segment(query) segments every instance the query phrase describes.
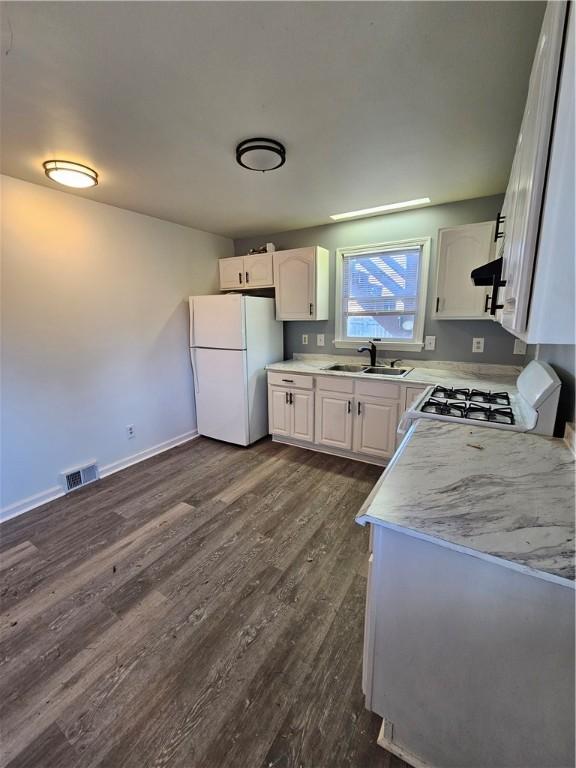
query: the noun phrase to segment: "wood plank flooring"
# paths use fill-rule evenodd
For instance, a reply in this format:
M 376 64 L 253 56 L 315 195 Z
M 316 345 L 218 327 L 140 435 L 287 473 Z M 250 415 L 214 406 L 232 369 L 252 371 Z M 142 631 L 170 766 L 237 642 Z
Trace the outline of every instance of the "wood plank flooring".
M 381 468 L 264 441 L 246 449 L 200 438 L 0 525 L 0 574 L 2 609 L 0 625 L 0 768 L 221 768 L 406 768 L 405 764 L 375 745 L 380 720 L 363 709 L 361 674 L 367 532 L 354 524 L 354 516 L 382 472 Z

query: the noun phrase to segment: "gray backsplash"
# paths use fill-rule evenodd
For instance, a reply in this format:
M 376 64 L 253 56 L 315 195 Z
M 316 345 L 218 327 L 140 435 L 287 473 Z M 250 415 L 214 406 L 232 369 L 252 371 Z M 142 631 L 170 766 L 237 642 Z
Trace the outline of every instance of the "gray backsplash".
M 513 355 L 514 338 L 498 324 L 490 320 L 466 321 L 435 321 L 431 316 L 435 299 L 433 286 L 436 264 L 435 246 L 438 228 L 494 220 L 503 202 L 502 194 L 348 222 L 329 224 L 317 227 L 239 239 L 235 241 L 235 254 L 240 255 L 267 242 L 274 242 L 278 250 L 315 245 L 322 246 L 330 251 L 330 319 L 326 321 L 293 321 L 284 323 L 285 358 L 291 358 L 294 353 L 308 352 L 351 355 L 351 349 L 336 349 L 333 344 L 334 336 L 335 272 L 334 268 L 335 252 L 337 248 L 426 236 L 432 237 L 432 245 L 427 309 L 424 334 L 436 336 L 436 349 L 431 352 L 389 352 L 380 356 L 397 357 L 408 356 L 412 359 L 456 361 L 521 365 L 525 361 L 523 356 Z M 471 353 L 472 339 L 475 335 L 485 338 L 484 353 Z M 325 334 L 325 347 L 316 346 L 316 334 Z M 302 344 L 302 334 L 308 334 L 309 342 L 306 346 Z

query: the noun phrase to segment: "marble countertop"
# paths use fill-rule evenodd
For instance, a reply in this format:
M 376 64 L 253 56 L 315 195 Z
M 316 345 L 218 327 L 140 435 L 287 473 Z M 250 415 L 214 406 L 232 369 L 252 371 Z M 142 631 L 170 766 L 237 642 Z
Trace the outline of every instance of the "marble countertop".
M 562 440 L 486 427 L 476 427 L 431 420 L 419 420 L 413 426 L 356 518 L 358 522 L 378 524 L 549 580 L 573 587 L 575 576 L 575 457 Z
M 508 391 L 515 391 L 516 380 L 521 368 L 512 366 L 481 364 L 477 365 L 446 362 L 423 362 L 404 360 L 396 366 L 413 368 L 409 373 L 402 377 L 329 371 L 325 368 L 335 363 L 352 363 L 369 365 L 369 360 L 356 356 L 302 356 L 302 357 L 270 364 L 265 367 L 272 371 L 335 376 L 392 381 L 408 384 L 438 384 L 455 387 L 472 387 L 496 390 L 504 388 Z

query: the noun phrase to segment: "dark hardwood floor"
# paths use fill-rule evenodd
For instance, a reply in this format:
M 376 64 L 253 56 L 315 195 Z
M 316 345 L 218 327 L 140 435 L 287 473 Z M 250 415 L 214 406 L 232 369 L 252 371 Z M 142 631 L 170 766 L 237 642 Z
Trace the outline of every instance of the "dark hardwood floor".
M 380 721 L 363 708 L 361 673 L 367 532 L 352 522 L 356 512 L 381 473 L 381 468 L 263 441 L 247 450 L 202 438 L 151 459 L 0 526 L 1 625 L 0 765 L 12 768 L 147 768 L 288 768 L 405 768 L 405 764 L 375 745 Z

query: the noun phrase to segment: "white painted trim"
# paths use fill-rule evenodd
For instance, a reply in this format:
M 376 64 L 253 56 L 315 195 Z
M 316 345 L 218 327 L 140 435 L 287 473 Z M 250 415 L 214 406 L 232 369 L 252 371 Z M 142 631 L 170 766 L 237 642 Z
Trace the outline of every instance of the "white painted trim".
M 421 351 L 424 345 L 423 341 L 428 285 L 431 242 L 431 237 L 423 237 L 340 248 L 336 250 L 335 275 L 335 334 L 334 347 L 339 348 L 352 348 L 371 340 L 360 338 L 356 340 L 347 339 L 343 337 L 343 330 L 341 306 L 342 274 L 343 255 L 355 253 L 359 254 L 377 249 L 388 250 L 395 250 L 399 248 L 421 247 L 421 255 L 418 300 L 413 341 L 403 341 L 399 340 L 375 342 L 378 349 L 384 349 L 410 351 Z
M 163 442 L 125 458 L 103 466 L 100 471 L 100 476 L 105 477 L 163 452 L 184 443 L 197 438 L 200 436 L 197 430 L 193 430 Z
M 39 493 L 23 499 L 8 506 L 4 507 L 0 510 L 0 522 L 4 522 L 60 497 L 65 495 L 64 489 L 60 486 L 54 486 Z
M 100 468 L 100 478 L 106 477 L 130 466 L 145 460 L 179 445 L 194 439 L 200 436 L 197 430 L 193 430 L 158 444 L 150 448 L 104 466 Z M 4 522 L 63 496 L 65 492 L 61 486 L 54 486 L 41 492 L 0 509 L 0 522 Z
M 353 460 L 385 468 L 390 460 L 346 450 L 328 447 L 322 444 L 299 440 L 291 437 L 287 437 L 277 434 L 271 434 L 273 442 L 280 443 L 302 448 L 310 451 L 328 454 L 339 457 Z
M 401 746 L 397 744 L 391 739 L 386 738 L 384 731 L 388 721 L 384 718 L 383 718 L 380 730 L 377 739 L 377 744 L 384 749 L 415 768 L 433 768 L 430 764 L 425 762 Z

